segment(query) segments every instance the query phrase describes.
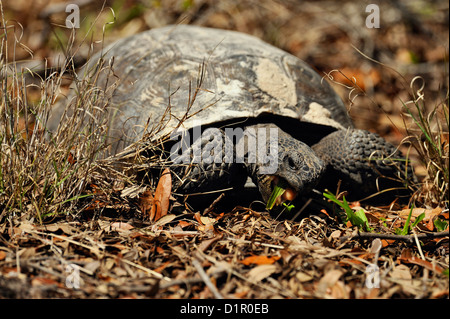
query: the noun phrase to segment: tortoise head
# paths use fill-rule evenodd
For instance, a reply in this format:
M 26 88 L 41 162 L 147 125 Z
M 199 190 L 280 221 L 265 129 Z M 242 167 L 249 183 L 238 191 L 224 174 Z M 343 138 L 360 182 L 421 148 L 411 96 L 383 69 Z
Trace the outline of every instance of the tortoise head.
M 304 193 L 310 191 L 319 181 L 324 171 L 325 166 L 323 162 L 308 145 L 294 138 L 274 125 L 265 125 L 266 129 L 271 129 L 275 128 L 277 131 L 276 138 L 271 140 L 267 140 L 266 143 L 258 143 L 258 147 L 262 146 L 269 158 L 274 149 L 276 153 L 275 157 L 278 161 L 274 161 L 263 160 L 259 157 L 257 162 L 251 166 L 250 174 L 253 180 L 257 185 L 264 200 L 267 202 L 276 186 L 286 189 L 281 198 L 277 199 L 278 203 L 287 200 L 292 200 L 300 193 Z M 271 163 L 271 165 L 266 164 Z

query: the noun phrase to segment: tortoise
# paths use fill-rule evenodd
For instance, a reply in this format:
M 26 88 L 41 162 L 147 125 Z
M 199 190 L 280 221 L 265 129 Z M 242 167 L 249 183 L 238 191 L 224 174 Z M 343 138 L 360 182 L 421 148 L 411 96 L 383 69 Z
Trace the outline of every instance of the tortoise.
M 115 86 L 109 97 L 110 116 L 108 141 L 110 154 L 117 154 L 147 134 L 149 139 L 154 140 L 166 138 L 166 157 L 172 161 L 172 173 L 177 175 L 174 185 L 177 192 L 188 194 L 233 188 L 240 190 L 249 176 L 255 184 L 266 202 L 277 185 L 287 190 L 279 201 L 289 200 L 323 185 L 331 188 L 341 179 L 341 186 L 356 196 L 365 196 L 400 179 L 405 172 L 412 173 L 408 167 L 405 171 L 405 161 L 385 160 L 402 158 L 398 149 L 375 133 L 355 128 L 343 102 L 324 79 L 302 60 L 253 36 L 237 32 L 189 25 L 177 25 L 153 29 L 119 40 L 107 47 L 92 58 L 84 71 L 94 68 L 100 59 L 111 63 L 111 68 L 100 75 L 97 84 Z M 58 119 L 62 112 L 55 111 L 53 116 Z

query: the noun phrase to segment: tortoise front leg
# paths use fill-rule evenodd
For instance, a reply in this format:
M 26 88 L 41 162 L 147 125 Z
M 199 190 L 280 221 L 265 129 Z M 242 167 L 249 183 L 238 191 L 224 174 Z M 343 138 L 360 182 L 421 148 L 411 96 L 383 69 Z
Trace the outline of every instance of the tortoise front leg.
M 365 130 L 353 129 L 341 130 L 332 133 L 325 137 L 318 143 L 312 147 L 317 154 L 326 164 L 326 172 L 321 183 L 322 188 L 332 188 L 336 185 L 338 180 L 342 180 L 341 189 L 349 191 L 349 194 L 352 198 L 370 196 L 380 191 L 386 191 L 390 189 L 395 189 L 396 193 L 407 190 L 408 181 L 416 181 L 412 168 L 407 161 L 395 147 L 376 134 Z
M 223 190 L 231 188 L 238 188 L 243 187 L 247 178 L 247 171 L 243 163 L 238 163 L 234 160 L 235 152 L 235 145 L 226 139 L 228 138 L 223 130 L 215 128 L 204 131 L 190 146 L 190 140 L 188 135 L 187 140 L 180 142 L 179 146 L 185 143 L 183 149 L 176 150 L 178 155 L 170 155 L 173 162 L 171 169 L 174 175 L 174 188 L 178 192 L 185 194 L 204 193 Z

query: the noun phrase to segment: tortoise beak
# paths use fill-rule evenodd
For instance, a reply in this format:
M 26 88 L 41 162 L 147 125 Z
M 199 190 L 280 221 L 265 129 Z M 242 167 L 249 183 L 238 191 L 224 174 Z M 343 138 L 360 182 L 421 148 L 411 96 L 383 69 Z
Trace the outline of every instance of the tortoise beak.
M 266 208 L 271 209 L 275 206 L 280 205 L 285 202 L 294 200 L 297 197 L 298 193 L 286 180 L 278 176 L 273 175 L 268 177 L 268 179 L 270 182 L 269 187 L 270 197 L 266 199 L 267 204 Z

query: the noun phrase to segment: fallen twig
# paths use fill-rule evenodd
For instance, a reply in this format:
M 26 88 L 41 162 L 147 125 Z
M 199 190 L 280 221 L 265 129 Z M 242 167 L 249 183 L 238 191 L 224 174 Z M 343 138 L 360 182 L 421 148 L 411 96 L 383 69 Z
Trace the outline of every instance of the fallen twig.
M 272 244 L 264 243 L 258 241 L 254 241 L 246 240 L 238 238 L 234 238 L 230 236 L 225 239 L 228 240 L 236 242 L 239 244 L 253 244 L 257 246 L 262 246 L 270 248 L 279 249 L 284 249 L 285 247 L 281 245 Z M 224 228 L 219 227 L 219 229 L 221 229 L 222 230 Z
M 205 215 L 213 210 L 218 203 L 225 197 L 225 193 L 221 193 L 220 196 L 215 199 L 209 207 L 204 210 L 203 215 Z
M 193 278 L 180 279 L 176 279 L 169 282 L 164 283 L 160 284 L 160 290 L 163 290 L 168 288 L 172 286 L 181 285 L 187 285 L 199 283 L 205 281 L 200 277 L 191 277 Z M 211 274 L 211 276 L 217 278 L 221 276 L 227 272 L 223 269 L 219 269 Z
M 163 279 L 167 281 L 170 281 L 171 279 L 153 270 L 147 268 L 141 265 L 135 263 L 126 259 L 122 258 L 121 261 L 129 265 L 137 268 L 150 274 L 159 279 Z M 114 255 L 111 255 L 111 257 L 114 257 Z
M 385 234 L 371 233 L 367 232 L 363 232 L 355 235 L 341 237 L 340 240 L 341 243 L 347 240 L 356 239 L 371 239 L 375 238 L 384 239 L 407 241 L 407 242 L 414 243 L 415 237 L 414 235 L 407 235 Z M 421 240 L 422 239 L 430 239 L 444 237 L 449 237 L 449 231 L 442 231 L 444 232 L 426 233 L 416 235 L 417 239 Z
M 216 299 L 224 299 L 223 297 L 212 282 L 211 281 L 209 277 L 204 270 L 197 259 L 193 259 L 192 262 L 193 265 L 204 282 L 213 294 Z

